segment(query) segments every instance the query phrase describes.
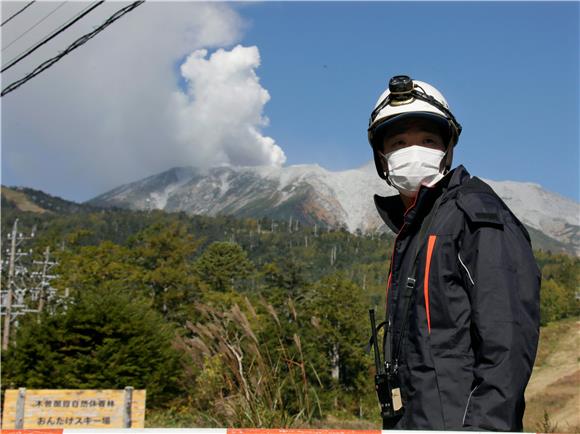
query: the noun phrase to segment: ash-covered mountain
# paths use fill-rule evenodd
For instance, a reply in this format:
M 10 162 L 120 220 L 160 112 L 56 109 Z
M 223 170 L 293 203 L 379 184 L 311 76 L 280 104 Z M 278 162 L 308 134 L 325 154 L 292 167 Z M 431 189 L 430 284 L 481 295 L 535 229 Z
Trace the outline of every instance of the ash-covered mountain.
M 329 171 L 317 165 L 297 165 L 280 168 L 268 167 L 249 167 L 243 168 L 219 167 L 203 171 L 189 167 L 174 168 L 167 171 L 114 189 L 91 200 L 87 204 L 102 207 L 116 207 L 140 210 L 159 209 L 214 216 L 224 214 L 240 217 L 267 217 L 286 220 L 292 218 L 306 224 L 321 224 L 337 227 L 344 227 L 351 232 L 387 230 L 374 208 L 373 194 L 388 195 L 396 194 L 395 190 L 377 177 L 373 162 L 357 169 L 335 172 Z M 486 181 L 529 229 L 536 246 L 580 255 L 580 205 L 571 200 L 545 190 L 537 184 L 506 181 Z

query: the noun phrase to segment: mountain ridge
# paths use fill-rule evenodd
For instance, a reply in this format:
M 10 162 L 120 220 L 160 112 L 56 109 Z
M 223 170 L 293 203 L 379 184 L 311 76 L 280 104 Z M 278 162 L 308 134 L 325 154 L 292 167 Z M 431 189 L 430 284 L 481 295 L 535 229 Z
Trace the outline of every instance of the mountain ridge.
M 91 205 L 105 207 L 113 206 L 138 210 L 151 209 L 163 209 L 167 211 L 183 211 L 190 214 L 214 215 L 228 214 L 240 217 L 268 217 L 286 220 L 292 218 L 307 224 L 323 224 L 335 227 L 342 227 L 351 232 L 386 231 L 386 227 L 378 215 L 374 206 L 373 195 L 390 196 L 398 193 L 377 176 L 373 162 L 369 163 L 358 168 L 341 171 L 329 171 L 316 164 L 287 166 L 281 168 L 260 166 L 256 167 L 233 167 L 225 166 L 202 170 L 184 166 L 171 169 L 113 189 L 86 202 Z M 521 221 L 529 227 L 566 246 L 568 251 L 580 256 L 580 204 L 544 189 L 538 184 L 526 182 L 484 180 L 494 189 Z

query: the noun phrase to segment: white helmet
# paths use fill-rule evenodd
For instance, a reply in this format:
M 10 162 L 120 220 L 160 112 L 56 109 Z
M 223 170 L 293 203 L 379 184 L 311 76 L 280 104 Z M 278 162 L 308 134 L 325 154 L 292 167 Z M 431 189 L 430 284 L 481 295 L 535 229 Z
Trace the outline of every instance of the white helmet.
M 376 168 L 379 175 L 382 179 L 387 179 L 387 175 L 381 161 L 381 157 L 378 152 L 381 147 L 386 132 L 395 124 L 404 119 L 413 118 L 423 118 L 438 124 L 446 147 L 445 169 L 449 170 L 452 160 L 452 151 L 458 140 L 462 128 L 449 109 L 447 102 L 441 93 L 437 89 L 425 82 L 414 80 L 407 76 L 401 75 L 390 79 L 388 88 L 380 96 L 370 117 L 368 131 L 368 139 L 373 150 Z

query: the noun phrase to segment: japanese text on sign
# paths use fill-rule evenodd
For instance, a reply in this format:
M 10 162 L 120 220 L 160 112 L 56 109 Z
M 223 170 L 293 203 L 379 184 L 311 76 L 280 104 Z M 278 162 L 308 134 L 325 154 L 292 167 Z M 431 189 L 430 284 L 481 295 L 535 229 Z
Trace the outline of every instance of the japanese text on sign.
M 15 390 L 7 390 L 5 394 L 2 429 L 65 428 L 144 428 L 145 398 L 145 390 L 136 390 L 129 387 L 124 390 L 29 390 L 22 388 Z

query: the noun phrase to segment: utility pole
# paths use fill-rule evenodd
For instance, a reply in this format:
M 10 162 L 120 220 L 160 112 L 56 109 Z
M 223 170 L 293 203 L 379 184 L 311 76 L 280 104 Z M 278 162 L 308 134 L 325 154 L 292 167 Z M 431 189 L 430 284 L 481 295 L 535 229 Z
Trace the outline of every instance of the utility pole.
M 8 277 L 8 289 L 5 304 L 5 313 L 3 333 L 2 348 L 3 352 L 7 350 L 9 341 L 12 305 L 13 291 L 14 267 L 16 252 L 16 247 L 17 229 L 18 219 L 16 219 L 14 223 L 11 235 L 11 242 Z
M 47 290 L 50 290 L 50 280 L 56 276 L 48 275 L 48 271 L 57 263 L 50 261 L 50 248 L 48 245 L 45 250 L 44 256 L 44 260 L 42 262 L 34 261 L 35 264 L 42 264 L 42 269 L 38 293 L 38 297 L 39 301 L 38 306 L 38 313 L 42 313 L 47 297 L 51 294 L 47 294 Z M 38 273 L 32 273 L 34 275 Z
M 2 308 L 2 315 L 4 318 L 2 341 L 2 350 L 7 350 L 9 343 L 11 331 L 11 327 L 13 319 L 23 312 L 24 305 L 23 304 L 24 297 L 27 290 L 24 288 L 17 288 L 16 283 L 16 278 L 17 274 L 26 274 L 28 270 L 26 268 L 16 264 L 17 260 L 29 253 L 22 252 L 16 247 L 23 241 L 34 237 L 35 228 L 32 232 L 30 237 L 18 232 L 18 218 L 14 223 L 12 231 L 7 238 L 12 242 L 8 251 L 9 255 L 8 268 L 8 278 L 7 289 L 1 292 Z M 16 306 L 14 303 L 16 296 Z

